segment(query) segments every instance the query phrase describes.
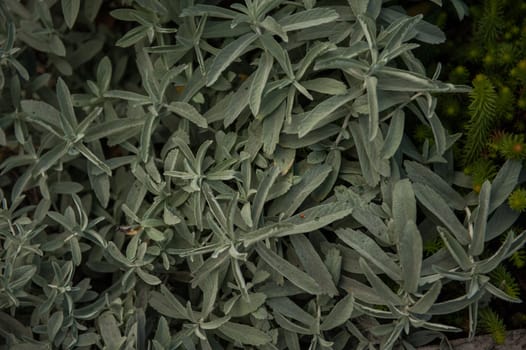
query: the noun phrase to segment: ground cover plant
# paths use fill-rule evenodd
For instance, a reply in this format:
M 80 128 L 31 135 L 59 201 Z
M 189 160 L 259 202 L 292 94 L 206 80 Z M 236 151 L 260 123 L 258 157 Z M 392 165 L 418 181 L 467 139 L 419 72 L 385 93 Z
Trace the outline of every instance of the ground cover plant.
M 465 1 L 470 14 L 460 20 L 450 6 L 441 8 L 428 2 L 411 5 L 408 11 L 412 13 L 425 12 L 429 20 L 444 28 L 449 40 L 428 52 L 424 61 L 428 67 L 441 60 L 445 63 L 441 76 L 457 83 L 467 83 L 471 81 L 474 87 L 470 94 L 447 95 L 439 98 L 438 109 L 446 127 L 451 130 L 463 132 L 463 136 L 456 145 L 457 169 L 472 177 L 473 191 L 480 191 L 482 183 L 488 179 L 493 179 L 500 167 L 509 159 L 525 160 L 524 143 L 526 97 L 524 86 L 526 75 L 526 49 L 525 42 L 526 28 L 524 20 L 526 6 L 520 2 L 487 0 L 483 1 Z M 517 297 L 524 292 L 524 273 L 525 257 L 523 249 L 510 257 L 493 276 L 494 281 L 508 286 Z M 493 302 L 492 313 L 482 313 L 481 316 L 489 316 L 495 326 L 488 328 L 501 339 L 505 321 L 507 327 L 519 328 L 524 326 L 525 311 L 522 307 L 509 309 L 510 305 Z M 509 206 L 518 213 L 524 212 L 526 199 L 524 188 L 518 187 L 508 198 Z M 413 132 L 419 142 L 433 136 L 424 125 L 418 125 Z M 523 218 L 514 225 L 516 230 L 523 230 L 525 225 Z M 456 33 L 466 33 L 462 37 Z
M 452 129 L 464 132 L 464 139 L 460 142 L 459 157 L 466 173 L 472 175 L 474 190 L 478 192 L 484 180 L 493 178 L 499 168 L 506 159 L 525 159 L 524 142 L 526 99 L 524 84 L 526 77 L 526 49 L 525 42 L 526 28 L 524 20 L 526 5 L 520 2 L 487 0 L 483 1 L 467 1 L 470 14 L 461 21 L 446 11 L 434 11 L 429 8 L 423 12 L 434 13 L 435 21 L 452 34 L 460 30 L 467 33 L 466 37 L 450 36 L 452 39 L 440 46 L 440 52 L 436 52 L 435 59 L 443 59 L 447 57 L 445 71 L 451 81 L 458 83 L 472 83 L 474 88 L 469 96 L 459 94 L 445 98 L 438 105 L 444 117 L 444 122 Z M 518 211 L 524 210 L 525 196 L 517 194 L 517 198 L 511 200 L 511 205 Z M 456 50 L 457 45 L 462 45 L 466 50 Z
M 494 284 L 491 278 L 501 263 L 522 247 L 526 234 L 509 230 L 519 215 L 509 207 L 507 198 L 522 180 L 520 160 L 506 160 L 492 181 L 483 181 L 479 192 L 473 191 L 470 179 L 455 171 L 453 146 L 461 135 L 448 133 L 436 111 L 436 94 L 468 93 L 470 87 L 438 81 L 440 66 L 431 76 L 413 51 L 421 44 L 440 44 L 446 37 L 439 28 L 387 1 L 295 1 L 275 0 L 238 2 L 145 0 L 101 1 L 7 1 L 0 2 L 1 39 L 0 120 L 2 211 L 0 221 L 0 333 L 3 349 L 394 349 L 411 349 L 438 339 L 447 348 L 446 333 L 460 330 L 441 321 L 460 310 L 468 313 L 470 337 L 477 331 L 478 311 L 493 298 L 520 302 L 505 286 Z M 432 130 L 432 142 L 415 143 L 406 126 L 421 124 Z M 443 244 L 435 250 L 423 249 L 439 239 Z M 461 14 L 461 1 L 451 2 Z M 499 245 L 489 254 L 488 245 Z

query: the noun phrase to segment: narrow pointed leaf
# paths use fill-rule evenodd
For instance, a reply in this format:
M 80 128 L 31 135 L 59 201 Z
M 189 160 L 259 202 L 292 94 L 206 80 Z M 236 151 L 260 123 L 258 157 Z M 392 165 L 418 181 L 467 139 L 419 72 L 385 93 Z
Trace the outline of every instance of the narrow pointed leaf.
M 50 150 L 42 156 L 40 158 L 36 164 L 33 170 L 34 174 L 39 174 L 45 172 L 54 165 L 66 154 L 68 150 L 65 144 L 62 143 L 55 146 Z
M 156 276 L 149 273 L 140 268 L 138 268 L 135 270 L 137 274 L 146 284 L 151 285 L 156 285 L 161 284 L 162 281 Z
M 129 132 L 134 129 L 138 135 L 144 124 L 144 119 L 132 119 L 128 118 L 124 119 L 120 119 L 108 121 L 95 125 L 87 129 L 86 134 L 83 140 L 86 142 L 91 142 L 107 137 L 123 133 Z
M 469 253 L 473 256 L 477 256 L 483 253 L 486 234 L 486 230 L 489 208 L 490 204 L 491 186 L 490 181 L 485 181 L 482 186 L 479 196 L 479 202 L 477 214 L 473 230 L 473 236 L 469 248 Z
M 337 201 L 330 203 L 324 204 L 310 208 L 281 222 L 282 223 L 267 226 L 252 232 L 242 237 L 245 246 L 248 246 L 264 239 L 272 237 L 282 237 L 302 233 L 308 233 L 327 226 L 336 221 L 342 219 L 351 214 L 358 204 L 345 201 Z
M 138 103 L 139 104 L 147 104 L 151 102 L 150 98 L 147 96 L 130 91 L 120 90 L 111 90 L 104 93 L 104 97 L 121 99 L 129 101 Z
M 323 120 L 328 117 L 332 113 L 357 97 L 359 95 L 356 93 L 350 93 L 352 94 L 339 95 L 333 96 L 317 104 L 315 108 L 314 108 L 308 112 L 303 119 L 302 123 L 299 128 L 298 136 L 301 138 L 308 134 L 308 133 L 316 128 L 324 125 Z
M 393 347 L 396 341 L 399 339 L 400 335 L 404 329 L 404 324 L 403 319 L 397 321 L 391 333 L 384 343 L 382 343 L 381 348 L 383 350 L 391 350 Z
M 439 279 L 439 281 L 435 282 L 431 288 L 413 305 L 408 309 L 412 312 L 419 314 L 426 314 L 428 311 L 436 301 L 439 295 L 442 288 L 442 284 Z
M 115 44 L 116 46 L 123 47 L 123 48 L 131 46 L 135 44 L 146 37 L 148 33 L 152 28 L 149 26 L 145 26 L 141 25 L 132 29 L 129 31 L 118 40 Z
M 324 319 L 324 320 L 320 326 L 320 330 L 326 331 L 337 327 L 343 324 L 348 320 L 349 320 L 354 309 L 354 298 L 352 294 L 347 294 L 346 296 L 337 303 L 336 303 L 331 311 Z
M 57 82 L 57 97 L 59 104 L 61 115 L 65 120 L 65 124 L 68 128 L 72 128 L 72 132 L 77 126 L 77 120 L 74 111 L 71 96 L 69 89 L 63 79 L 59 78 Z
M 234 94 L 232 94 L 230 99 L 228 99 L 228 105 L 224 114 L 227 114 L 223 118 L 223 124 L 225 128 L 234 123 L 241 114 L 249 104 L 249 100 L 250 86 L 254 78 L 255 74 L 251 74 L 241 85 Z
M 384 143 L 380 152 L 380 156 L 384 159 L 388 159 L 394 156 L 400 145 L 404 134 L 405 114 L 402 110 L 397 110 L 391 119 L 391 121 L 386 138 L 385 137 Z
M 310 335 L 314 333 L 312 330 L 302 326 L 300 326 L 291 321 L 286 318 L 277 310 L 275 310 L 273 315 L 276 322 L 280 327 L 287 331 L 299 334 Z
M 513 303 L 521 303 L 522 301 L 521 299 L 511 296 L 506 293 L 502 290 L 490 283 L 486 283 L 484 287 L 487 291 L 496 297 L 505 301 Z
M 318 295 L 322 293 L 320 285 L 311 277 L 274 252 L 269 249 L 262 243 L 258 243 L 256 246 L 256 250 L 260 258 L 278 273 L 282 275 L 295 285 L 305 291 L 311 294 Z
M 461 244 L 465 244 L 469 243 L 468 233 L 466 229 L 451 210 L 443 198 L 429 186 L 417 183 L 414 183 L 413 188 L 416 196 L 422 205 L 441 221 L 441 222 L 456 238 Z
M 258 67 L 255 74 L 255 77 L 250 87 L 249 104 L 251 111 L 254 116 L 258 115 L 264 90 L 273 64 L 273 56 L 266 51 L 260 56 Z
M 475 266 L 475 273 L 485 274 L 489 273 L 495 269 L 507 256 L 512 244 L 514 237 L 515 236 L 511 233 L 507 235 L 505 240 L 499 248 L 493 255 L 486 259 L 478 262 Z
M 285 297 L 279 297 L 277 298 L 271 298 L 267 300 L 267 304 L 276 312 L 278 312 L 282 315 L 300 322 L 309 327 L 316 323 L 316 319 L 310 314 L 295 303 L 289 298 Z
M 330 78 L 317 78 L 310 80 L 302 82 L 303 87 L 308 90 L 331 95 L 344 95 L 347 91 L 347 86 L 342 82 L 338 80 Z
M 89 161 L 95 166 L 101 170 L 109 176 L 111 176 L 112 172 L 110 168 L 101 160 L 87 147 L 84 144 L 80 143 L 75 146 L 80 153 Z
M 150 292 L 150 297 L 149 304 L 156 310 L 162 314 L 168 317 L 175 319 L 186 319 L 187 315 L 186 310 L 182 303 L 161 283 L 160 292 L 154 291 Z
M 404 289 L 410 293 L 415 293 L 417 290 L 420 277 L 423 254 L 423 244 L 421 235 L 415 223 L 409 218 L 401 234 L 399 246 L 399 255 L 403 278 Z
M 247 33 L 230 43 L 222 49 L 215 58 L 209 71 L 208 72 L 206 83 L 206 86 L 210 86 L 214 84 L 225 69 L 247 49 L 251 43 L 257 39 L 257 35 L 252 33 Z
M 269 32 L 275 35 L 278 35 L 284 42 L 288 42 L 288 37 L 286 33 L 282 27 L 273 17 L 269 16 L 268 16 L 259 24 Z
M 62 311 L 57 311 L 51 315 L 48 320 L 47 329 L 47 334 L 50 340 L 51 340 L 52 342 L 62 326 L 63 320 L 64 320 L 64 316 Z
M 216 329 L 220 327 L 224 324 L 230 320 L 231 316 L 223 316 L 225 317 L 221 317 L 208 322 L 202 322 L 200 325 L 201 328 L 205 330 Z
M 369 141 L 373 141 L 378 132 L 379 122 L 379 111 L 378 104 L 377 87 L 378 81 L 376 77 L 372 76 L 367 76 L 365 80 L 367 91 L 368 102 L 369 110 L 368 137 Z
M 219 331 L 236 342 L 238 342 L 244 345 L 248 345 L 261 346 L 270 342 L 271 338 L 268 334 L 254 327 L 242 324 L 230 322 L 227 322 L 218 328 L 218 332 Z
M 252 210 L 252 221 L 257 225 L 260 220 L 261 216 L 263 212 L 263 208 L 268 196 L 270 189 L 276 180 L 280 172 L 279 166 L 273 166 L 266 171 L 258 187 L 253 201 Z
M 307 237 L 302 234 L 290 236 L 291 243 L 298 257 L 305 270 L 320 286 L 323 292 L 331 297 L 337 295 L 338 291 L 332 280 L 332 277 L 322 260 Z
M 289 79 L 294 79 L 294 75 L 290 59 L 287 50 L 284 49 L 282 45 L 281 45 L 269 34 L 266 34 L 259 36 L 259 39 L 263 45 L 266 51 L 274 57 L 278 62 L 282 69 L 285 73 Z
M 500 169 L 493 181 L 490 195 L 491 201 L 488 211 L 488 215 L 497 209 L 501 204 L 505 202 L 515 187 L 517 185 L 522 166 L 522 162 L 517 160 L 507 160 Z
M 65 20 L 68 27 L 72 28 L 76 20 L 77 16 L 79 12 L 80 4 L 80 0 L 61 0 L 62 9 L 64 17 Z
M 105 312 L 97 318 L 97 325 L 100 331 L 102 339 L 104 343 L 108 349 L 119 349 L 123 344 L 126 340 L 126 337 L 121 336 L 117 321 L 111 311 Z
M 313 27 L 319 25 L 332 22 L 339 18 L 339 16 L 337 12 L 331 9 L 325 8 L 316 8 L 304 11 L 288 16 L 283 17 L 279 22 L 285 31 L 292 31 L 307 28 Z
M 232 308 L 230 310 L 227 314 L 233 317 L 241 317 L 246 316 L 253 313 L 262 306 L 266 302 L 267 296 L 263 293 L 249 293 L 249 301 L 247 301 L 243 298 L 239 298 Z
M 207 128 L 208 126 L 207 120 L 191 105 L 185 102 L 171 102 L 167 107 L 167 109 L 176 114 L 190 121 L 196 125 L 202 128 Z
M 447 301 L 436 303 L 427 311 L 427 314 L 432 315 L 442 315 L 451 314 L 455 312 L 463 309 L 480 299 L 480 297 L 484 295 L 483 291 L 481 289 L 471 297 L 464 295 L 458 298 L 452 299 Z
M 423 184 L 431 187 L 434 191 L 445 199 L 447 199 L 447 204 L 451 207 L 457 210 L 465 210 L 466 202 L 462 196 L 457 192 L 442 178 L 430 169 L 414 161 L 405 161 L 404 163 L 408 176 L 412 182 Z
M 400 297 L 391 290 L 372 270 L 364 259 L 360 257 L 359 263 L 367 279 L 376 293 L 383 299 L 390 303 L 394 305 L 402 305 L 403 303 Z
M 276 147 L 279 142 L 280 135 L 286 116 L 286 104 L 284 101 L 278 108 L 263 120 L 263 151 L 267 154 L 274 154 Z
M 409 221 L 416 222 L 417 218 L 416 202 L 414 192 L 411 183 L 408 179 L 404 179 L 395 183 L 393 191 L 392 206 L 392 211 L 394 223 L 394 232 L 396 237 L 402 237 L 402 233 L 404 232 L 406 225 Z
M 298 184 L 293 186 L 286 194 L 274 200 L 269 209 L 269 215 L 275 215 L 279 213 L 284 213 L 286 217 L 291 216 L 301 205 L 305 200 L 327 177 L 332 170 L 331 166 L 325 165 L 320 165 L 309 168 L 301 177 L 301 180 Z
M 470 269 L 472 265 L 468 255 L 465 250 L 461 245 L 448 231 L 443 229 L 442 227 L 437 227 L 438 230 L 447 248 L 451 255 L 463 270 L 466 271 Z
M 143 162 L 147 162 L 149 157 L 150 152 L 150 148 L 152 141 L 151 136 L 153 133 L 155 127 L 157 116 L 151 113 L 146 116 L 145 124 L 140 136 L 140 146 L 139 153 L 141 158 Z
M 201 16 L 206 15 L 212 17 L 227 19 L 231 19 L 235 18 L 238 14 L 238 12 L 232 10 L 217 6 L 201 4 L 197 4 L 190 7 L 184 8 L 181 14 L 182 17 L 189 16 Z
M 361 232 L 350 229 L 338 229 L 335 233 L 341 240 L 355 250 L 362 256 L 382 270 L 394 280 L 401 280 L 401 270 L 398 265 L 394 262 L 374 240 Z

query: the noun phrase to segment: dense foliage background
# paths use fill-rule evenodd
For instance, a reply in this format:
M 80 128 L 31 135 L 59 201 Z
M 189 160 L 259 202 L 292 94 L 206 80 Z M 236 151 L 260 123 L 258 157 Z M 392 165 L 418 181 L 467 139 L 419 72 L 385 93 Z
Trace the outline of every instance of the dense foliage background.
M 509 11 L 517 24 L 525 9 L 514 3 L 489 0 L 474 7 L 461 1 L 405 2 L 370 0 L 350 1 L 280 0 L 242 1 L 96 0 L 0 1 L 0 143 L 2 206 L 0 217 L 0 349 L 251 349 L 412 349 L 436 340 L 448 346 L 446 334 L 463 331 L 472 338 L 480 327 L 502 341 L 504 325 L 499 317 L 510 303 L 520 302 L 521 289 L 509 270 L 524 267 L 524 253 L 520 250 L 526 238 L 518 218 L 526 204 L 522 166 L 524 138 L 519 128 L 523 115 L 523 34 L 503 19 Z M 446 41 L 447 26 L 472 27 L 474 35 Z M 508 63 L 487 59 L 510 52 Z M 462 44 L 482 51 L 457 50 Z M 508 79 L 497 71 L 510 68 Z M 453 84 L 438 81 L 442 73 Z M 465 68 L 462 52 L 471 58 Z

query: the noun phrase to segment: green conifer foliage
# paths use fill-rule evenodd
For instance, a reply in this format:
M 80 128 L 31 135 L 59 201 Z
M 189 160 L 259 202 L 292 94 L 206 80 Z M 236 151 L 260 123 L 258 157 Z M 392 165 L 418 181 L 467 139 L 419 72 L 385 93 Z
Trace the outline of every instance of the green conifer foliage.
M 489 138 L 491 129 L 494 123 L 496 111 L 497 94 L 493 85 L 485 75 L 478 75 L 473 81 L 474 88 L 470 93 L 471 102 L 469 106 L 469 111 L 471 118 L 466 127 L 467 138 L 464 150 L 464 160 L 465 164 L 471 164 L 478 158 L 485 147 Z
M 462 155 L 464 172 L 470 175 L 473 183 L 473 189 L 478 190 L 485 179 L 490 179 L 493 172 L 488 169 L 497 169 L 508 159 L 525 160 L 524 142 L 526 129 L 526 87 L 526 3 L 507 0 L 484 0 L 482 1 L 466 1 L 469 6 L 469 16 L 460 22 L 452 12 L 448 13 L 442 11 L 436 21 L 444 22 L 443 16 L 447 17 L 444 28 L 452 28 L 450 33 L 453 38 L 438 55 L 446 64 L 445 70 L 451 80 L 459 83 L 472 80 L 473 89 L 468 98 L 444 96 L 439 103 L 442 114 L 448 120 L 447 125 L 453 130 L 463 132 L 462 145 L 456 152 Z M 464 35 L 458 36 L 459 31 Z
M 506 337 L 506 328 L 504 323 L 497 313 L 489 308 L 484 309 L 480 310 L 479 315 L 480 320 L 479 321 L 481 328 L 492 336 L 496 344 L 504 344 Z
M 482 7 L 482 15 L 478 18 L 475 33 L 475 37 L 480 43 L 485 44 L 496 41 L 502 33 L 505 23 L 503 7 L 504 0 L 485 0 Z

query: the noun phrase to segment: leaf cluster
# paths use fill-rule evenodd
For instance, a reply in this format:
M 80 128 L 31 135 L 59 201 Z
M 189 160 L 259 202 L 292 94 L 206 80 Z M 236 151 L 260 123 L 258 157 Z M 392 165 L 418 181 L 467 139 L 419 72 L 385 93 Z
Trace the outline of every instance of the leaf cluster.
M 525 46 L 526 23 L 524 19 L 526 8 L 524 4 L 506 0 L 502 1 L 487 0 L 483 1 L 465 1 L 469 7 L 469 15 L 459 22 L 455 15 L 442 11 L 433 13 L 452 39 L 432 54 L 426 62 L 432 63 L 438 59 L 447 59 L 447 65 L 443 71 L 447 73 L 450 81 L 464 84 L 471 81 L 474 88 L 467 99 L 460 96 L 445 96 L 440 99 L 438 110 L 448 117 L 443 124 L 452 130 L 462 131 L 464 135 L 456 151 L 457 158 L 462 158 L 464 162 L 462 166 L 472 178 L 474 191 L 478 191 L 485 179 L 491 179 L 496 173 L 487 169 L 499 169 L 507 159 L 525 159 L 522 150 L 525 127 L 523 117 L 526 104 L 524 84 L 526 75 Z M 459 32 L 466 33 L 461 36 L 453 35 Z
M 483 256 L 487 242 L 507 232 L 518 216 L 505 202 L 518 183 L 522 164 L 510 160 L 500 169 L 493 183 L 485 181 L 478 196 L 464 196 L 456 189 L 465 185 L 451 167 L 452 147 L 460 135 L 447 132 L 436 112 L 436 93 L 467 92 L 469 87 L 437 81 L 438 71 L 431 78 L 413 51 L 421 42 L 432 44 L 446 39 L 438 27 L 378 0 L 324 2 L 271 0 L 237 2 L 228 7 L 212 2 L 154 0 L 30 2 L 0 2 L 8 49 L 17 45 L 25 49 L 6 52 L 9 58 L 0 65 L 6 79 L 0 91 L 2 147 L 0 233 L 0 333 L 3 349 L 228 349 L 234 347 L 270 349 L 413 349 L 457 328 L 435 322 L 435 316 L 469 309 L 471 335 L 475 333 L 479 300 L 488 295 L 514 302 L 520 301 L 490 282 L 490 274 L 500 263 L 522 247 L 526 234 L 510 232 L 494 255 Z M 431 129 L 434 141 L 417 148 L 405 131 L 408 123 L 419 123 Z M 444 245 L 424 259 L 424 244 L 439 237 Z M 454 282 L 463 286 L 457 296 L 442 295 L 443 285 Z M 22 62 L 27 74 L 15 62 Z

